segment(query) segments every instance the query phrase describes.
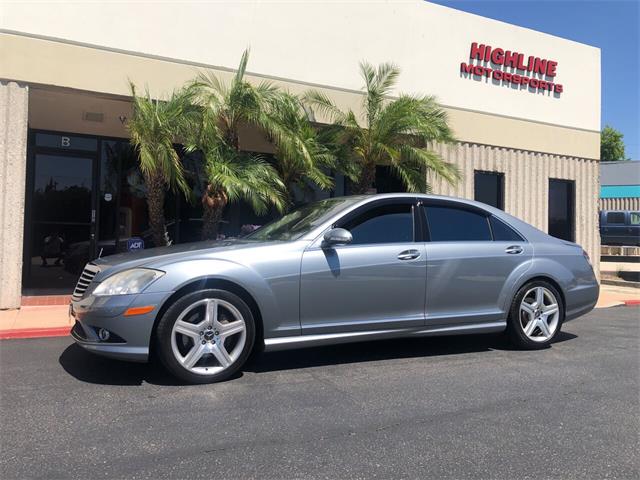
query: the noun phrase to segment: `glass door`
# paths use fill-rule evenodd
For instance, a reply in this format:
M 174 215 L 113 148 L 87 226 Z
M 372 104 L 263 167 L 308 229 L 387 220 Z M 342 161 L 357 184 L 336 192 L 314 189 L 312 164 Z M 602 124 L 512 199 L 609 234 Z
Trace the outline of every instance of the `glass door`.
M 37 133 L 32 157 L 30 180 L 27 188 L 28 208 L 25 253 L 25 287 L 52 290 L 72 288 L 86 262 L 95 257 L 95 224 L 96 216 L 94 194 L 94 186 L 96 166 L 96 154 L 91 152 L 63 151 L 65 145 L 71 145 L 73 137 Z M 80 137 L 80 148 L 91 147 L 96 140 Z

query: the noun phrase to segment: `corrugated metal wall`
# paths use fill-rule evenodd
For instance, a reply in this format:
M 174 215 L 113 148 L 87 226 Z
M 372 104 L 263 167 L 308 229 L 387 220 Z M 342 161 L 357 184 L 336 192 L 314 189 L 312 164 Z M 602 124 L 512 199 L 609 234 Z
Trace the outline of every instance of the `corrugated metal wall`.
M 464 178 L 455 188 L 442 181 L 429 179 L 433 193 L 474 199 L 474 170 L 502 172 L 504 176 L 504 199 L 505 211 L 520 218 L 546 232 L 548 227 L 548 198 L 550 178 L 569 180 L 575 180 L 575 239 L 590 255 L 597 274 L 599 275 L 600 241 L 598 226 L 599 161 L 498 147 L 466 143 L 461 143 L 454 145 L 437 145 L 432 147 L 447 160 L 459 166 Z
M 631 210 L 640 211 L 640 197 L 631 197 L 629 198 L 602 198 L 599 200 L 600 210 Z

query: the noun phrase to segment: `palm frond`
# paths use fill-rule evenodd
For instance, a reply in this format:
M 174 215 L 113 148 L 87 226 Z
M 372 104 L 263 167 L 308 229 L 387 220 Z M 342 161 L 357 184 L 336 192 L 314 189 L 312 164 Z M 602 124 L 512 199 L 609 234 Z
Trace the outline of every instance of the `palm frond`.
M 377 90 L 382 97 L 390 95 L 400 73 L 400 69 L 393 63 L 384 63 L 379 65 L 376 74 L 376 84 Z
M 207 176 L 214 188 L 224 190 L 230 202 L 236 202 L 242 200 L 247 201 L 258 215 L 265 213 L 271 204 L 282 211 L 285 206 L 284 186 L 277 173 L 261 156 L 237 151 L 224 147 L 223 148 L 213 149 L 205 153 Z
M 443 179 L 449 184 L 454 185 L 462 178 L 461 172 L 457 166 L 444 160 L 439 154 L 425 148 L 419 148 L 404 144 L 401 148 L 401 160 L 398 164 L 405 164 L 412 168 L 420 166 L 423 178 L 426 180 L 426 172 Z
M 318 132 L 309 122 L 302 101 L 297 97 L 287 93 L 282 93 L 272 105 L 268 114 L 272 123 L 269 129 L 276 151 L 277 168 L 287 187 L 304 183 L 313 183 L 324 189 L 332 188 L 333 180 L 324 172 L 335 165 L 335 159 L 329 149 L 319 141 Z
M 365 96 L 363 99 L 363 113 L 369 128 L 373 126 L 387 96 L 390 94 L 400 72 L 394 64 L 386 63 L 379 65 L 377 69 L 367 62 L 361 62 L 360 67 L 361 75 L 365 83 Z
M 166 100 L 152 99 L 147 89 L 143 95 L 139 95 L 134 84 L 130 82 L 130 87 L 132 95 L 132 117 L 127 123 L 132 143 L 139 154 L 139 167 L 145 178 L 160 177 L 171 189 L 181 191 L 188 197 L 189 188 L 185 178 L 184 170 L 177 151 L 174 147 L 174 143 L 179 140 L 180 136 L 189 130 L 192 117 L 191 94 L 185 89 L 173 92 Z
M 315 90 L 310 90 L 304 94 L 302 101 L 307 105 L 321 114 L 331 123 L 339 125 L 343 124 L 346 115 L 322 92 Z
M 239 83 L 243 82 L 244 77 L 249 58 L 250 52 L 250 48 L 246 48 L 241 57 L 240 63 L 235 76 L 234 83 Z

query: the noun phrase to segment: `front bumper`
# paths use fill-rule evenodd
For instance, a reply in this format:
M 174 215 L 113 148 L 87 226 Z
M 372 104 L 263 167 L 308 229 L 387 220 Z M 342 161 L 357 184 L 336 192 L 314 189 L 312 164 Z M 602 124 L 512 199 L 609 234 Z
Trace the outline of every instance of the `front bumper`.
M 78 301 L 73 301 L 70 306 L 70 314 L 76 321 L 71 333 L 76 343 L 88 351 L 104 356 L 127 361 L 144 362 L 148 361 L 152 331 L 159 309 L 172 292 L 146 294 L 107 296 L 96 296 L 90 295 Z M 150 305 L 156 307 L 150 312 L 142 315 L 124 316 L 125 311 L 130 308 Z M 101 328 L 109 332 L 109 339 L 101 340 L 99 334 Z

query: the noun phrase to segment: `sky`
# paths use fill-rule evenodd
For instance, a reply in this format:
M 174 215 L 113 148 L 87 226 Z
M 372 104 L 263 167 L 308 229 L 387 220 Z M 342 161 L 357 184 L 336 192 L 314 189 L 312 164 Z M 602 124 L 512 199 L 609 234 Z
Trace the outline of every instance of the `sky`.
M 459 0 L 429 0 L 435 3 L 580 42 L 601 48 L 602 76 L 602 126 L 610 125 L 623 133 L 627 158 L 640 161 L 640 55 L 639 48 L 640 0 Z

